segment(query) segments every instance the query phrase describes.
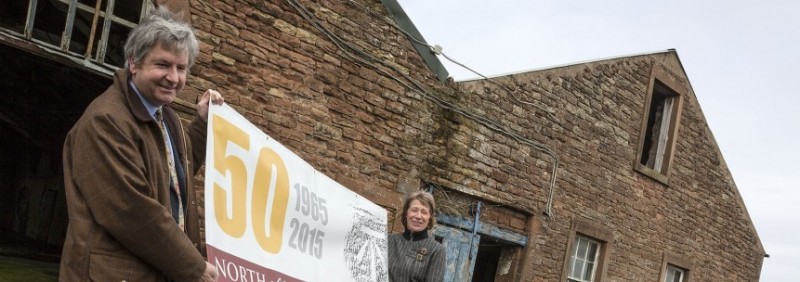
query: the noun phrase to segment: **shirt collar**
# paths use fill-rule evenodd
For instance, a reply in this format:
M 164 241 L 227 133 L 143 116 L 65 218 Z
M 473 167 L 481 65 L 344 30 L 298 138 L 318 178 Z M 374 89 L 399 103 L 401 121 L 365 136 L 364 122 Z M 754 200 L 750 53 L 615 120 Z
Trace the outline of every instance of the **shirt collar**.
M 417 241 L 422 240 L 428 238 L 429 234 L 427 229 L 422 231 L 414 232 L 407 229 L 403 232 L 403 237 L 408 240 Z
M 154 105 L 143 96 L 135 85 L 131 79 L 128 79 L 128 83 L 132 88 L 144 105 L 151 117 L 155 118 L 155 115 L 159 107 Z

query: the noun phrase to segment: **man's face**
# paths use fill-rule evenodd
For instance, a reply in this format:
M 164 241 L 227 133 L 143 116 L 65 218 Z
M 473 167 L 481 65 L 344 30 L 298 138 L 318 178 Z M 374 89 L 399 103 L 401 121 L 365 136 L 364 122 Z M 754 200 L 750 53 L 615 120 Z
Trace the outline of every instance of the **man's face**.
M 406 214 L 406 225 L 407 229 L 414 232 L 418 232 L 427 229 L 428 224 L 431 216 L 429 208 L 418 200 L 414 198 L 410 204 Z
M 160 106 L 171 103 L 179 92 L 185 85 L 188 69 L 188 56 L 187 52 L 175 52 L 164 49 L 161 44 L 157 44 L 143 59 L 140 65 L 129 60 L 129 69 L 131 73 L 133 83 L 145 98 L 156 106 Z

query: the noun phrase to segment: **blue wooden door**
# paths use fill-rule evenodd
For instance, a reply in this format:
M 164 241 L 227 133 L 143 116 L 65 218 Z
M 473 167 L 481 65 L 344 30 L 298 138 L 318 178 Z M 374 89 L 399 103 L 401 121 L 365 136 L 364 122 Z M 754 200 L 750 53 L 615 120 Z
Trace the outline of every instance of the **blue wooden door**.
M 473 241 L 471 233 L 463 230 L 442 225 L 437 225 L 434 231 L 435 238 L 440 239 L 446 250 L 446 261 L 445 282 L 458 282 L 471 281 L 480 239 L 480 235 L 476 234 Z

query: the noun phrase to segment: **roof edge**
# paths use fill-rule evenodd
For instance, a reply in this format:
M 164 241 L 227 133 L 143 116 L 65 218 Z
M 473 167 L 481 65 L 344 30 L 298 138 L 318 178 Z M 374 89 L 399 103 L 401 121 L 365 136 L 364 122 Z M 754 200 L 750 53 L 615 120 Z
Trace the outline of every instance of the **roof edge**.
M 436 75 L 440 82 L 444 82 L 449 78 L 449 74 L 443 65 L 424 38 L 400 5 L 397 0 L 380 0 L 392 18 L 396 22 L 398 27 L 406 36 L 411 44 L 427 65 Z
M 456 82 L 464 82 L 473 81 L 503 77 L 513 75 L 534 72 L 555 69 L 590 63 L 594 63 L 611 60 L 634 57 L 652 55 L 656 54 L 671 53 L 676 53 L 675 49 L 670 48 L 670 49 L 640 53 L 595 59 L 592 59 L 574 62 L 557 65 L 538 68 L 515 71 L 492 75 L 484 77 L 479 77 L 461 80 L 457 80 Z M 680 68 L 683 68 L 682 63 Z

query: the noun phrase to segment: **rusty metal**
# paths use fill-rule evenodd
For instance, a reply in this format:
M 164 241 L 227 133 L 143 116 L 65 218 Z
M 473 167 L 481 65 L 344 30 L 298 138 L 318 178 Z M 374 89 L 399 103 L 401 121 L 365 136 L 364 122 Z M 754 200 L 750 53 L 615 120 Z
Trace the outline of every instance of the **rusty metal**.
M 93 48 L 94 35 L 96 30 L 97 26 L 98 19 L 100 15 L 100 8 L 102 1 L 103 0 L 97 0 L 95 7 L 94 12 L 91 29 L 89 36 L 89 39 L 87 44 L 87 48 L 85 53 L 85 57 L 87 58 L 91 58 L 91 52 Z
M 469 258 L 472 259 L 473 255 L 473 250 L 475 243 L 476 235 L 479 228 L 480 221 L 479 220 L 481 212 L 482 202 L 478 201 L 475 209 L 474 220 L 472 228 L 471 240 L 470 245 Z

